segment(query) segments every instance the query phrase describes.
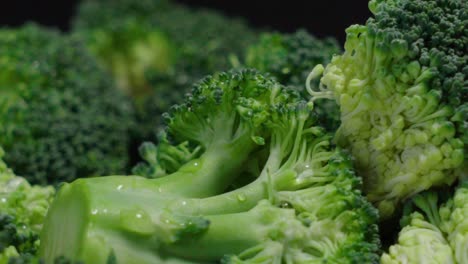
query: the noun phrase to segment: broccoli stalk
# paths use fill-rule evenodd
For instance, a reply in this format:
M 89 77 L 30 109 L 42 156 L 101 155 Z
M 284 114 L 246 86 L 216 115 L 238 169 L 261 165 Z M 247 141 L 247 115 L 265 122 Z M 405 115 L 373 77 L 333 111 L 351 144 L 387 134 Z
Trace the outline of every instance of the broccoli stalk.
M 468 40 L 465 28 L 467 5 L 461 0 L 448 1 L 396 0 L 373 0 L 368 4 L 375 17 L 369 19 L 365 25 L 355 25 L 348 28 L 344 54 L 333 58 L 326 68 L 322 77 L 320 91 L 310 91 L 313 100 L 320 98 L 333 98 L 340 106 L 342 124 L 336 133 L 336 141 L 339 145 L 350 149 L 357 162 L 357 171 L 363 176 L 365 191 L 369 200 L 377 205 L 383 218 L 389 218 L 402 201 L 433 186 L 448 186 L 464 174 L 462 168 L 466 168 L 467 120 L 466 52 Z
M 353 172 L 349 157 L 340 150 L 333 150 L 323 129 L 313 126 L 310 117 L 312 109 L 310 104 L 300 100 L 298 94 L 254 72 L 246 71 L 225 73 L 209 78 L 198 84 L 182 105 L 175 106 L 169 114 L 167 130 L 171 139 L 178 141 L 195 141 L 206 149 L 201 159 L 219 137 L 222 142 L 231 141 L 233 136 L 246 129 L 241 135 L 249 139 L 249 146 L 269 149 L 269 155 L 257 179 L 243 187 L 223 193 L 224 189 L 214 190 L 221 185 L 194 184 L 190 177 L 206 182 L 217 181 L 227 188 L 231 179 L 245 177 L 242 168 L 225 170 L 219 166 L 231 166 L 229 162 L 238 162 L 238 157 L 211 159 L 219 173 L 194 172 L 182 182 L 177 174 L 185 171 L 185 166 L 193 167 L 191 161 L 173 174 L 154 179 L 131 176 L 112 176 L 78 180 L 61 188 L 49 212 L 42 235 L 41 254 L 47 262 L 60 254 L 73 259 L 103 263 L 113 254 L 119 262 L 164 263 L 169 258 L 198 261 L 237 263 L 257 259 L 279 259 L 288 263 L 309 262 L 376 263 L 378 259 L 377 212 L 362 196 L 359 188 L 361 181 Z M 246 165 L 249 153 L 234 153 L 243 156 Z M 237 117 L 231 120 L 231 110 Z M 174 187 L 167 192 L 166 186 Z M 246 148 L 242 151 L 258 150 Z

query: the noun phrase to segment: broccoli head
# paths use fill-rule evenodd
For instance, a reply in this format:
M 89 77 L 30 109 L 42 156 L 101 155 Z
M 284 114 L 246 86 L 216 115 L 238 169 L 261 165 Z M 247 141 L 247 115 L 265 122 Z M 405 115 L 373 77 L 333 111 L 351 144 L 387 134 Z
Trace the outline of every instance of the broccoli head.
M 1 159 L 4 154 L 0 147 L 0 263 L 18 263 L 12 261 L 15 259 L 34 259 L 39 246 L 39 235 L 48 208 L 55 190 L 51 187 L 31 186 L 24 178 L 17 176 L 9 169 Z
M 456 190 L 452 198 L 440 209 L 441 225 L 441 229 L 445 233 L 448 241 L 454 253 L 454 258 L 457 263 L 468 263 L 468 181 L 465 180 Z
M 397 243 L 389 247 L 389 252 L 382 255 L 381 260 L 381 264 L 418 263 L 455 263 L 452 249 L 447 241 L 445 233 L 440 229 L 441 225 L 441 218 L 439 212 L 439 206 L 447 199 L 442 199 L 448 194 L 444 191 L 437 192 L 432 190 L 421 193 L 415 196 L 405 204 L 403 215 L 400 221 L 402 228 L 398 235 L 398 239 Z
M 41 237 L 41 254 L 47 262 L 60 254 L 72 259 L 104 263 L 112 258 L 123 263 L 180 263 L 191 262 L 200 263 L 220 261 L 227 263 L 377 263 L 379 246 L 377 225 L 378 217 L 377 210 L 365 200 L 360 191 L 361 179 L 355 175 L 349 155 L 332 146 L 323 128 L 315 126 L 311 116 L 313 105 L 301 100 L 297 92 L 250 70 L 240 70 L 211 76 L 198 83 L 183 104 L 173 106 L 166 117 L 168 139 L 175 149 L 174 157 L 188 157 L 185 151 L 179 152 L 182 143 L 194 144 L 201 149 L 198 157 L 188 161 L 175 172 L 152 179 L 135 176 L 114 176 L 83 179 L 62 186 L 49 212 Z M 260 168 L 254 180 L 236 188 L 230 188 L 231 182 L 255 172 L 255 166 Z M 159 152 L 152 147 L 150 153 L 174 154 L 165 147 Z M 249 160 L 252 153 L 261 153 L 262 158 Z
M 125 0 L 102 0 L 94 1 L 88 0 L 80 3 L 74 22 L 74 32 L 84 39 L 92 52 L 112 74 L 117 81 L 120 88 L 128 92 L 134 98 L 138 113 L 138 128 L 135 132 L 135 141 L 148 140 L 156 140 L 156 130 L 162 126 L 161 114 L 167 111 L 171 105 L 183 100 L 185 93 L 190 92 L 191 85 L 209 73 L 230 69 L 229 54 L 240 55 L 254 36 L 242 20 L 225 17 L 213 11 L 193 9 L 165 0 L 145 0 L 141 1 Z
M 332 38 L 319 39 L 311 35 L 306 30 L 299 30 L 293 34 L 270 33 L 264 33 L 260 35 L 259 40 L 248 47 L 245 60 L 246 65 L 271 74 L 282 84 L 290 86 L 299 91 L 305 98 L 309 95 L 306 90 L 306 80 L 311 70 L 318 64 L 328 64 L 332 56 L 340 52 L 339 46 L 336 40 Z M 330 131 L 334 131 L 338 128 L 340 121 L 340 113 L 336 102 L 329 100 L 320 100 L 315 103 L 314 111 L 317 114 L 319 123 Z M 312 83 L 314 89 L 318 87 L 318 79 Z
M 390 216 L 401 201 L 433 186 L 450 185 L 463 173 L 460 169 L 466 161 L 468 89 L 466 85 L 468 35 L 465 30 L 467 6 L 463 0 L 444 1 L 440 0 L 373 0 L 368 4 L 375 17 L 369 19 L 365 25 L 355 25 L 348 28 L 344 54 L 333 58 L 326 68 L 321 80 L 323 91 L 311 91 L 312 97 L 333 97 L 340 106 L 342 123 L 336 134 L 337 143 L 350 149 L 357 160 L 357 169 L 364 179 L 365 191 L 369 200 L 377 205 L 383 218 Z
M 401 221 L 403 227 L 398 236 L 398 243 L 390 247 L 389 252 L 382 255 L 381 264 L 400 263 L 467 263 L 468 259 L 468 202 L 468 182 L 460 184 L 454 191 L 441 190 L 437 191 L 427 191 L 417 195 L 410 200 L 405 206 L 404 211 L 404 215 Z
M 409 222 L 400 232 L 398 236 L 398 243 L 390 247 L 388 253 L 384 253 L 381 258 L 381 263 L 384 264 L 423 263 L 453 263 L 451 264 L 458 263 L 454 261 L 453 251 L 448 242 L 439 228 L 427 220 L 423 215 L 418 212 L 415 212 L 410 215 L 408 220 Z
M 6 151 L 5 160 L 15 172 L 27 178 L 31 183 L 44 184 L 54 184 L 92 175 L 125 172 L 128 160 L 129 131 L 133 121 L 133 111 L 128 99 L 117 90 L 113 89 L 113 82 L 97 65 L 94 59 L 87 52 L 81 42 L 74 38 L 63 36 L 57 32 L 31 24 L 15 29 L 0 29 L 0 66 L 2 70 L 0 77 L 0 143 Z

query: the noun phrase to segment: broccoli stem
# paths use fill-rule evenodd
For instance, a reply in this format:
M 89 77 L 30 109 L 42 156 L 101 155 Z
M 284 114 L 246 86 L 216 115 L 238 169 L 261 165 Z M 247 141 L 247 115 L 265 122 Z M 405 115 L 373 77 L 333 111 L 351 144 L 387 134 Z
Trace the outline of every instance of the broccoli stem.
M 71 184 L 64 184 L 56 196 L 57 200 L 50 208 L 43 228 L 39 253 L 46 263 L 53 263 L 55 256 L 62 256 L 87 263 L 106 263 L 113 249 L 119 260 L 128 260 L 122 263 L 179 263 L 179 261 L 161 260 L 157 250 L 159 244 L 176 239 L 179 231 L 185 231 L 184 228 L 191 219 L 186 222 L 167 222 L 168 218 L 162 218 L 164 211 L 162 207 L 174 196 L 158 194 L 156 185 L 151 184 L 155 181 L 140 177 L 110 176 L 84 180 L 80 179 Z
M 294 210 L 282 209 L 272 206 L 266 201 L 261 201 L 259 205 L 249 211 L 239 213 L 215 215 L 206 217 L 210 222 L 210 226 L 208 230 L 200 235 L 171 244 L 163 245 L 163 251 L 168 253 L 173 256 L 200 261 L 213 261 L 221 259 L 225 254 L 238 254 L 248 249 L 262 244 L 270 240 L 274 240 L 279 238 L 287 240 L 287 235 L 283 234 L 279 231 L 282 225 L 287 225 L 291 234 L 298 232 L 297 228 L 304 227 L 295 217 Z
M 264 177 L 261 177 L 253 182 L 243 187 L 224 194 L 200 199 L 196 198 L 188 199 L 178 199 L 172 202 L 168 207 L 169 210 L 176 212 L 183 212 L 184 214 L 197 215 L 207 215 L 235 213 L 245 211 L 252 208 L 261 200 L 267 198 L 267 186 Z
M 270 205 L 265 209 L 256 207 L 252 210 L 243 213 L 208 216 L 209 231 L 204 224 L 192 225 L 197 217 L 184 216 L 177 218 L 180 212 L 171 213 L 164 208 L 172 200 L 178 197 L 162 194 L 154 190 L 155 186 L 151 186 L 152 180 L 138 177 L 110 176 L 76 181 L 72 184 L 64 184 L 56 197 L 57 202 L 52 205 L 43 229 L 40 254 L 48 264 L 57 256 L 63 256 L 77 260 L 92 260 L 103 264 L 113 248 L 119 259 L 134 256 L 143 263 L 155 263 L 155 258 L 163 255 L 159 250 L 167 251 L 175 256 L 187 256 L 194 259 L 214 260 L 222 257 L 225 253 L 239 252 L 264 240 L 269 232 L 268 227 L 276 227 L 270 222 L 281 220 L 282 211 Z M 129 246 L 129 241 L 136 245 L 144 245 L 143 249 Z M 172 219 L 188 219 L 186 222 L 178 222 Z M 59 245 L 50 241 L 65 241 Z M 240 230 L 238 226 L 246 227 Z
M 200 158 L 191 161 L 187 164 L 181 167 L 177 172 L 161 178 L 155 179 L 153 183 L 159 193 L 177 194 L 184 197 L 205 197 L 218 194 L 224 191 L 239 174 L 242 165 L 256 146 L 247 133 L 232 141 L 219 141 L 212 144 L 209 147 Z
M 294 179 L 297 174 L 291 170 L 284 171 L 280 171 L 270 177 L 268 175 L 265 171 L 253 182 L 245 186 L 229 192 L 215 196 L 204 198 L 199 198 L 177 199 L 169 204 L 168 208 L 170 211 L 193 215 L 204 215 L 225 214 L 236 213 L 246 211 L 254 207 L 260 200 L 272 198 L 276 192 L 290 189 L 294 189 L 295 184 Z

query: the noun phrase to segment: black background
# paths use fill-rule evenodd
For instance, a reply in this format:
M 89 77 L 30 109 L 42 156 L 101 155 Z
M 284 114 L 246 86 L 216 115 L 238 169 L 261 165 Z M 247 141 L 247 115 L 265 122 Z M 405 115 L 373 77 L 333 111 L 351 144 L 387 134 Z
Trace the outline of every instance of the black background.
M 273 29 L 284 32 L 292 32 L 299 28 L 305 28 L 311 33 L 319 37 L 332 36 L 343 42 L 345 38 L 345 29 L 352 24 L 364 23 L 370 15 L 367 5 L 368 0 L 283 0 L 279 1 L 257 0 L 244 1 L 226 0 L 176 0 L 195 7 L 206 7 L 218 10 L 230 16 L 238 16 L 243 17 L 252 25 L 257 27 Z M 69 29 L 70 20 L 74 13 L 78 0 L 18 0 L 14 1 L 2 0 L 0 4 L 0 26 L 16 26 L 31 20 L 48 26 L 57 27 L 65 31 Z

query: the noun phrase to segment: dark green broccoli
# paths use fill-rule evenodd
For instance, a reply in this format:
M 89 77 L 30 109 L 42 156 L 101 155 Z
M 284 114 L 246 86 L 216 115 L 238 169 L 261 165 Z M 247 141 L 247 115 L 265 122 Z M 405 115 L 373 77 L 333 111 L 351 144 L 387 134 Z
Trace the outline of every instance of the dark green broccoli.
M 189 161 L 176 172 L 156 179 L 149 179 L 136 176 L 116 176 L 81 179 L 62 186 L 49 212 L 41 237 L 41 255 L 48 261 L 60 254 L 75 260 L 104 263 L 113 255 L 116 261 L 124 263 L 210 263 L 218 262 L 231 263 L 378 263 L 379 240 L 377 226 L 378 217 L 377 210 L 363 198 L 359 189 L 362 182 L 354 173 L 349 155 L 332 146 L 323 128 L 315 126 L 311 117 L 312 105 L 302 101 L 297 92 L 250 70 L 226 72 L 210 77 L 197 84 L 183 104 L 173 106 L 165 118 L 167 122 L 167 137 L 176 149 L 181 142 L 195 143 L 202 149 L 199 157 Z M 258 159 L 259 171 L 255 180 L 232 191 L 225 191 L 235 179 L 246 177 L 245 171 L 254 172 L 246 166 L 251 153 L 267 151 L 266 160 Z
M 371 0 L 369 6 L 374 15 L 365 25 L 355 25 L 348 28 L 344 54 L 335 57 L 327 67 L 321 80 L 324 91 L 311 91 L 313 98 L 330 97 L 340 104 L 342 123 L 336 134 L 337 143 L 350 149 L 357 160 L 357 169 L 364 179 L 365 192 L 370 200 L 377 205 L 383 218 L 391 216 L 401 201 L 433 186 L 449 185 L 466 173 L 468 110 L 467 62 L 468 36 L 466 29 L 466 17 L 468 6 L 464 0 Z
M 26 263 L 32 263 L 35 258 L 35 255 L 39 246 L 39 234 L 30 230 L 29 227 L 25 227 L 22 223 L 17 223 L 17 220 L 13 216 L 4 213 L 0 213 L 0 263 L 18 263 L 19 259 L 22 259 Z
M 0 94 L 0 143 L 6 151 L 4 159 L 15 172 L 26 177 L 29 182 L 40 184 L 54 184 L 64 181 L 71 181 L 77 177 L 125 172 L 128 161 L 129 132 L 133 121 L 133 112 L 128 99 L 113 87 L 112 81 L 97 65 L 93 57 L 88 54 L 82 43 L 74 38 L 65 37 L 54 31 L 30 24 L 16 29 L 0 29 L 0 36 Z
M 192 84 L 208 74 L 230 69 L 229 54 L 240 55 L 254 36 L 242 20 L 227 18 L 213 11 L 207 10 L 196 10 L 165 0 L 143 0 L 139 1 L 129 0 L 85 0 L 80 4 L 74 23 L 74 32 L 84 38 L 90 50 L 107 68 L 118 82 L 120 88 L 129 92 L 135 100 L 138 110 L 138 123 L 137 140 L 148 139 L 155 140 L 157 127 L 161 125 L 161 114 L 167 111 L 171 105 L 182 100 L 185 93 L 189 92 Z
M 246 53 L 245 63 L 248 67 L 252 67 L 264 72 L 272 74 L 280 83 L 290 86 L 299 91 L 306 99 L 309 96 L 306 89 L 306 81 L 309 74 L 314 67 L 318 64 L 328 64 L 333 55 L 340 52 L 340 48 L 336 40 L 332 38 L 319 39 L 311 35 L 304 30 L 299 30 L 293 34 L 270 33 L 263 33 L 257 42 L 252 44 L 248 49 Z M 334 131 L 338 128 L 340 121 L 340 114 L 338 105 L 333 100 L 320 100 L 315 102 L 314 110 L 318 117 L 318 122 L 330 131 Z M 312 82 L 315 90 L 318 86 L 319 80 Z
M 0 147 L 0 263 L 4 264 L 9 263 L 31 263 L 35 258 L 39 245 L 39 234 L 50 202 L 55 190 L 51 187 L 32 186 L 23 178 L 15 175 L 5 164 L 2 160 L 4 153 Z M 19 262 L 20 258 L 23 262 Z

